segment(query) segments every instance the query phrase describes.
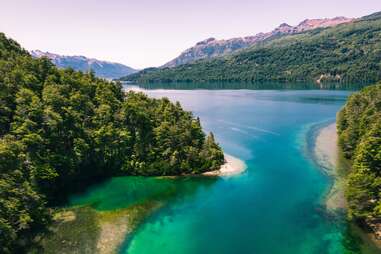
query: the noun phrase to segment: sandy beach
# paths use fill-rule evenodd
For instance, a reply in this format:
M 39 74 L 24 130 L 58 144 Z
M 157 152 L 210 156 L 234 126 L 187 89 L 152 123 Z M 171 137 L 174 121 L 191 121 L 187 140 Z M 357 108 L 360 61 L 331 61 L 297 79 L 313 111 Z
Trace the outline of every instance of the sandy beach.
M 317 135 L 314 150 L 315 155 L 318 163 L 328 174 L 332 175 L 335 179 L 334 183 L 327 197 L 326 202 L 326 207 L 330 210 L 345 209 L 346 205 L 346 202 L 344 194 L 344 178 L 340 176 L 340 168 L 344 165 L 340 165 L 340 160 L 338 144 L 338 137 L 335 123 L 333 123 L 321 129 Z
M 204 176 L 231 176 L 235 175 L 240 174 L 246 170 L 247 166 L 244 161 L 241 160 L 233 156 L 226 154 L 225 155 L 225 162 L 221 167 L 219 170 L 211 171 L 203 173 Z
M 338 143 L 337 145 L 338 137 L 335 123 L 333 123 L 321 129 L 316 139 L 315 147 L 315 151 L 314 151 L 319 163 L 322 166 L 330 170 L 334 169 L 338 164 L 338 158 L 339 160 L 338 151 Z
M 328 210 L 346 209 L 346 201 L 344 191 L 346 182 L 345 181 L 345 172 L 350 166 L 340 155 L 340 151 L 338 145 L 338 137 L 335 123 L 333 123 L 323 128 L 322 128 L 317 136 L 314 151 L 319 165 L 323 167 L 325 171 L 334 177 L 335 179 L 334 183 L 326 199 L 326 206 Z M 367 248 L 374 248 L 374 245 L 381 249 L 381 241 L 375 238 L 375 234 L 364 231 L 354 224 L 353 227 L 357 228 L 356 232 L 366 244 L 365 244 Z M 378 230 L 372 229 L 376 232 Z

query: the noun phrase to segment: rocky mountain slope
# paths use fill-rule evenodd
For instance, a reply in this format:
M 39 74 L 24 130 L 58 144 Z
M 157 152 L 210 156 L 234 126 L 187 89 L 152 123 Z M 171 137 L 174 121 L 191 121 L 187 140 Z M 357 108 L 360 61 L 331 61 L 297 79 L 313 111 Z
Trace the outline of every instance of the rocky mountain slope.
M 85 72 L 91 70 L 95 71 L 95 75 L 102 78 L 111 79 L 119 78 L 133 73 L 137 71 L 137 70 L 122 64 L 104 61 L 99 60 L 85 57 L 86 56 L 68 56 L 60 55 L 48 52 L 44 52 L 39 50 L 34 50 L 29 53 L 35 58 L 46 57 L 50 59 L 57 67 L 62 68 L 66 68 L 70 67 L 76 70 Z
M 203 59 L 171 68 L 159 68 L 146 70 L 120 79 L 122 80 L 142 83 L 175 82 L 196 82 L 200 83 L 213 82 L 262 82 L 266 81 L 289 82 L 314 82 L 318 84 L 325 84 L 331 82 L 345 84 L 368 84 L 381 80 L 381 15 L 372 15 L 333 27 L 313 29 L 298 33 L 281 36 L 277 38 L 263 41 L 234 53 L 210 59 Z M 298 26 L 301 31 L 310 27 L 321 26 L 317 22 L 305 21 Z M 293 29 L 288 26 L 282 25 L 282 30 Z
M 253 36 L 242 37 L 223 40 L 218 40 L 214 38 L 209 38 L 203 41 L 199 42 L 194 46 L 186 50 L 177 57 L 164 65 L 162 67 L 175 67 L 184 64 L 193 62 L 200 59 L 206 59 L 224 55 L 253 45 L 257 43 L 276 38 L 283 35 L 290 35 L 318 28 L 332 27 L 344 23 L 352 22 L 355 19 L 343 17 L 336 17 L 331 19 L 328 18 L 324 19 L 306 19 L 296 26 L 291 26 L 285 23 L 282 24 L 271 32 L 263 33 L 259 33 Z

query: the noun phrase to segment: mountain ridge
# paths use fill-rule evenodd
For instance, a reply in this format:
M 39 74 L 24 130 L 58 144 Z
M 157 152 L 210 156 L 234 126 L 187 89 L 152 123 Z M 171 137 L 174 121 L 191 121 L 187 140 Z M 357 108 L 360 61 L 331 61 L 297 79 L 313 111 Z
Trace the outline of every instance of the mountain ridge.
M 184 51 L 177 57 L 163 65 L 162 67 L 167 67 L 172 68 L 184 64 L 193 62 L 202 59 L 207 59 L 225 55 L 240 50 L 269 39 L 276 38 L 279 36 L 299 33 L 318 28 L 325 28 L 351 22 L 355 20 L 354 18 L 348 18 L 341 16 L 333 18 L 305 19 L 296 26 L 292 26 L 286 23 L 283 23 L 271 31 L 266 33 L 261 32 L 251 36 L 239 37 L 228 39 L 222 39 L 218 40 L 213 37 L 208 38 L 195 44 L 194 46 L 189 48 Z
M 62 68 L 72 68 L 75 70 L 86 72 L 86 71 L 93 70 L 96 76 L 103 78 L 110 79 L 120 78 L 120 77 L 131 74 L 138 71 L 138 70 L 120 63 L 100 60 L 93 58 L 89 58 L 85 56 L 81 55 L 62 55 L 54 53 L 41 51 L 42 50 L 33 50 L 29 52 L 34 58 L 46 57 L 50 59 L 57 67 Z
M 377 14 L 365 19 L 361 18 L 348 23 L 326 28 L 318 28 L 294 34 L 282 36 L 270 40 L 266 40 L 234 53 L 208 59 L 201 59 L 194 62 L 181 65 L 171 68 L 151 68 L 120 79 L 126 81 L 142 83 L 197 82 L 203 83 L 214 82 L 259 82 L 269 81 L 290 82 L 314 82 L 318 84 L 330 82 L 339 83 L 357 83 L 366 84 L 373 83 L 381 79 L 381 16 Z M 281 29 L 289 29 L 288 24 L 282 24 Z

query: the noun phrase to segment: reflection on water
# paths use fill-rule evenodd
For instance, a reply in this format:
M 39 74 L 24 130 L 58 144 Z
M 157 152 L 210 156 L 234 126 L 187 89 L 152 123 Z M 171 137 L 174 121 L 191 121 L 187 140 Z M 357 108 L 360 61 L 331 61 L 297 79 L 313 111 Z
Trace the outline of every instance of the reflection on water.
M 118 209 L 126 208 L 132 205 L 140 204 L 153 201 L 163 202 L 167 202 L 170 200 L 183 199 L 194 194 L 199 188 L 205 189 L 216 181 L 216 178 L 185 177 L 179 178 L 161 177 L 140 177 L 132 176 L 130 177 L 115 177 L 99 185 L 92 187 L 84 194 L 71 197 L 70 204 L 73 205 L 89 205 L 99 211 L 108 211 Z
M 144 89 L 166 89 L 189 90 L 199 89 L 218 90 L 226 90 L 224 89 L 233 90 L 243 89 L 256 90 L 266 90 L 270 89 L 283 90 L 285 89 L 290 90 L 314 90 L 318 89 L 331 90 L 358 90 L 369 84 L 337 83 L 338 82 L 330 83 L 325 83 L 319 84 L 312 82 L 298 82 L 294 83 L 274 82 L 262 82 L 258 83 L 252 82 L 221 82 L 199 83 L 168 83 L 138 84 L 124 83 L 124 85 L 131 85 L 140 87 Z

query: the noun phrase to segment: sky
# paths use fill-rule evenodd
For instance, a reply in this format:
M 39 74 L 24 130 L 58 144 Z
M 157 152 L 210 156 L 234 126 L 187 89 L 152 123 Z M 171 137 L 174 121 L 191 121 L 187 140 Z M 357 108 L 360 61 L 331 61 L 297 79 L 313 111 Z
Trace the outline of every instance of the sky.
M 0 0 L 0 31 L 19 42 L 27 50 L 39 49 L 43 51 L 67 55 L 82 55 L 93 58 L 122 63 L 135 68 L 142 68 L 162 65 L 176 57 L 183 51 L 198 42 L 210 37 L 221 39 L 253 35 L 259 32 L 266 32 L 271 30 L 282 23 L 295 25 L 307 18 L 329 18 L 338 16 L 359 17 L 373 13 L 381 10 L 381 0 L 260 0 L 144 0 L 67 0 L 63 1 L 47 0 Z

